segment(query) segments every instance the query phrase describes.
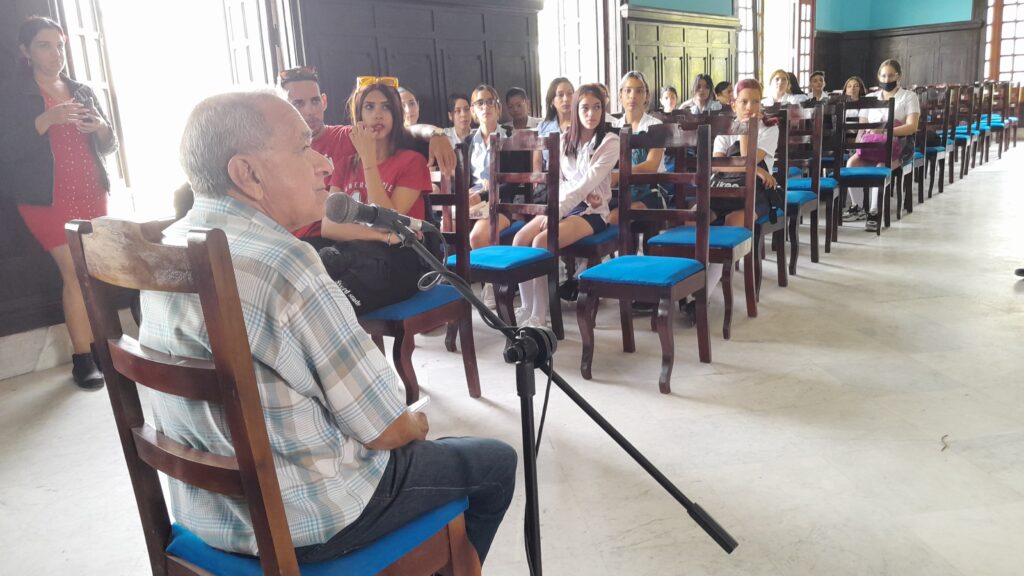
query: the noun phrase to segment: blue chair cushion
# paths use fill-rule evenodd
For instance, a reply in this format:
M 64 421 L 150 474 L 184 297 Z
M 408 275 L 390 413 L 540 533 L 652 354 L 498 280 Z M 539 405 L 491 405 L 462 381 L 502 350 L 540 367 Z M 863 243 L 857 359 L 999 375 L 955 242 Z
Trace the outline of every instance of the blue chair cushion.
M 1018 117 L 1014 116 L 1011 116 L 1007 119 L 1012 123 L 1017 123 L 1018 121 Z
M 499 234 L 499 238 L 504 239 L 514 235 L 521 229 L 525 226 L 525 221 L 519 220 L 513 220 L 510 226 L 503 230 Z
M 789 190 L 786 196 L 787 205 L 796 206 L 800 206 L 817 201 L 817 196 L 815 193 L 808 191 L 795 191 Z
M 769 214 L 766 214 L 759 217 L 755 222 L 755 224 L 760 225 L 764 225 L 770 222 Z M 784 219 L 784 212 L 782 208 L 777 208 L 776 213 L 777 219 L 781 221 Z
M 470 267 L 475 269 L 488 270 L 509 270 L 554 257 L 552 253 L 545 249 L 529 247 L 509 246 L 489 246 L 470 251 Z M 453 268 L 456 264 L 456 256 L 452 255 L 447 258 L 447 265 Z
M 915 160 L 919 160 L 924 158 L 924 154 L 919 151 L 915 151 L 914 154 L 914 158 Z
M 884 167 L 843 167 L 839 170 L 842 177 L 864 178 L 876 178 L 880 179 L 887 178 L 891 175 L 891 169 Z
M 1004 129 L 1005 127 L 1005 123 L 1001 122 L 994 122 L 990 124 L 990 128 L 995 129 Z
M 580 274 L 579 279 L 594 282 L 647 286 L 670 287 L 704 269 L 703 265 L 696 260 L 685 258 L 654 256 L 624 255 L 607 261 L 586 270 Z
M 395 531 L 365 547 L 334 560 L 300 565 L 300 571 L 303 576 L 370 576 L 379 572 L 431 537 L 468 508 L 468 498 L 463 498 L 449 503 L 423 515 Z M 261 576 L 263 572 L 257 558 L 232 554 L 210 547 L 198 537 L 179 524 L 174 524 L 172 528 L 171 541 L 167 548 L 167 552 L 214 574 L 237 576 Z
M 802 169 L 796 166 L 792 166 L 788 168 L 787 177 L 797 177 L 802 175 Z M 773 174 L 778 174 L 779 170 L 779 165 L 775 165 L 772 170 Z
M 709 245 L 713 248 L 733 248 L 752 238 L 752 232 L 744 227 L 721 226 L 710 226 L 709 231 Z M 663 245 L 667 246 L 678 245 L 691 246 L 696 244 L 696 228 L 692 226 L 679 226 L 663 232 L 652 238 L 648 243 L 652 245 Z
M 810 190 L 811 184 L 811 178 L 795 178 L 787 181 L 787 190 L 807 191 Z M 838 181 L 832 178 L 823 177 L 819 179 L 819 187 L 823 190 L 833 190 L 838 188 Z
M 407 300 L 383 307 L 358 317 L 362 320 L 400 321 L 437 308 L 458 300 L 462 297 L 454 287 L 447 285 L 439 285 L 429 290 L 419 292 Z
M 959 142 L 965 142 L 970 140 L 970 136 L 966 134 L 957 134 L 955 139 Z
M 602 232 L 585 237 L 570 246 L 581 247 L 595 246 L 609 240 L 616 240 L 619 233 L 619 227 L 616 225 L 608 225 Z
M 943 152 L 947 149 L 943 146 L 935 146 L 933 147 L 929 147 L 925 150 L 929 156 L 932 155 Z

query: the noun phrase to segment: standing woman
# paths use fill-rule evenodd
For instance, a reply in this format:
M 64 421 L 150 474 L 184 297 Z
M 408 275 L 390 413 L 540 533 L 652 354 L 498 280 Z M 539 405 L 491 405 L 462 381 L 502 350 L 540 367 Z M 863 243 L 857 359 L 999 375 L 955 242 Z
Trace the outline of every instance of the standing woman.
M 611 196 L 611 174 L 619 155 L 619 139 L 617 134 L 608 131 L 604 118 L 608 103 L 607 89 L 599 84 L 585 84 L 575 92 L 572 103 L 574 111 L 570 127 L 562 141 L 560 156 L 560 168 L 558 241 L 559 247 L 565 247 L 606 228 Z M 517 316 L 518 324 L 537 327 L 546 325 L 548 314 L 548 280 L 545 275 L 519 284 L 522 305 Z M 547 228 L 549 224 L 547 216 L 536 216 L 515 235 L 513 245 L 547 248 Z
M 20 25 L 18 40 L 21 54 L 16 75 L 0 88 L 0 97 L 4 103 L 0 111 L 0 191 L 15 202 L 27 227 L 57 264 L 63 283 L 62 301 L 65 319 L 73 347 L 73 380 L 82 389 L 99 389 L 104 381 L 91 353 L 92 333 L 64 232 L 64 223 L 73 219 L 90 219 L 105 215 L 110 184 L 101 157 L 116 151 L 117 141 L 109 123 L 100 110 L 92 90 L 65 75 L 65 35 L 60 25 L 48 18 L 31 17 Z
M 648 83 L 640 71 L 629 71 L 621 79 L 619 85 L 619 99 L 624 111 L 622 118 L 613 119 L 612 128 L 622 128 L 627 122 L 631 127 L 632 133 L 645 132 L 651 126 L 663 123 L 646 112 L 650 96 Z M 654 173 L 663 171 L 664 148 L 648 149 L 633 149 L 631 156 L 633 173 Z M 631 190 L 631 207 L 636 209 L 649 208 L 664 208 L 666 204 L 664 196 L 658 188 L 645 185 L 632 185 Z M 618 211 L 613 197 L 612 208 L 608 222 L 614 224 L 618 224 Z M 613 187 L 618 185 L 618 173 L 613 175 Z
M 917 131 L 920 114 L 920 103 L 917 93 L 900 86 L 901 72 L 900 63 L 893 59 L 887 59 L 879 67 L 877 74 L 879 91 L 869 95 L 883 101 L 891 99 L 895 100 L 893 113 L 895 126 L 893 132 L 894 138 L 901 138 L 900 158 L 893 158 L 892 169 L 905 164 L 913 158 L 915 141 L 914 137 Z M 871 197 L 865 231 L 876 232 L 879 225 L 876 202 L 876 197 Z M 868 109 L 860 111 L 862 120 L 868 122 L 878 122 L 885 121 L 887 112 L 883 109 Z M 884 163 L 877 163 L 861 158 L 859 151 L 848 159 L 847 166 L 884 166 Z M 865 206 L 864 189 L 860 189 L 860 197 L 851 209 Z M 883 132 L 880 128 L 875 132 Z
M 712 98 L 714 84 L 710 75 L 704 74 L 699 74 L 695 76 L 691 90 L 691 98 L 680 105 L 678 109 L 686 109 L 695 114 L 699 114 L 709 111 L 721 110 L 722 106 L 720 102 Z

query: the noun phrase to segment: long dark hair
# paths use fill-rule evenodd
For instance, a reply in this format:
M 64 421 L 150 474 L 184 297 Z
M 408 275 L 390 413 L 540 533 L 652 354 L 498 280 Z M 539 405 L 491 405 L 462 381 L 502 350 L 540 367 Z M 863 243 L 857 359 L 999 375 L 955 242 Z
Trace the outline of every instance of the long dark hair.
M 563 142 L 563 151 L 566 156 L 576 157 L 580 144 L 580 135 L 583 129 L 579 114 L 579 106 L 581 99 L 585 96 L 591 96 L 599 100 L 602 105 L 602 111 L 606 112 L 609 105 L 609 97 L 606 87 L 598 83 L 584 84 L 574 92 L 572 103 L 572 115 L 570 125 Z M 607 123 L 602 120 L 595 130 L 593 137 L 596 144 L 600 144 L 608 130 Z
M 41 16 L 30 16 L 20 24 L 18 34 L 18 44 L 28 49 L 38 33 L 43 30 L 50 29 L 57 30 L 61 35 L 62 39 L 66 39 L 66 34 L 60 24 L 49 18 Z M 26 56 L 19 54 L 18 65 L 21 71 L 27 71 L 31 69 L 31 64 Z
M 843 89 L 843 96 L 846 97 L 846 87 L 851 81 L 856 83 L 859 87 L 858 99 L 862 98 L 866 96 L 867 92 L 866 86 L 863 80 L 858 76 L 852 76 L 844 82 Z
M 381 93 L 386 99 L 392 119 L 392 126 L 389 138 L 389 144 L 392 153 L 402 149 L 411 149 L 413 145 L 413 138 L 404 125 L 404 120 L 401 102 L 397 89 L 391 86 L 379 82 L 362 87 L 357 84 L 349 98 L 347 104 L 350 120 L 354 124 L 361 121 L 361 110 L 368 95 L 375 91 Z
M 558 86 L 563 83 L 568 83 L 572 90 L 573 85 L 571 81 L 564 77 L 558 77 L 550 82 L 545 98 L 545 121 L 557 120 L 558 116 L 557 110 L 552 106 L 556 95 Z
M 705 82 L 709 91 L 709 100 L 715 98 L 714 87 L 715 85 L 710 74 L 697 74 L 694 78 L 691 88 L 690 96 L 693 96 L 699 87 L 701 81 Z
M 799 83 L 797 76 L 791 72 L 787 72 L 789 80 L 789 93 L 793 95 L 803 95 L 804 93 Z

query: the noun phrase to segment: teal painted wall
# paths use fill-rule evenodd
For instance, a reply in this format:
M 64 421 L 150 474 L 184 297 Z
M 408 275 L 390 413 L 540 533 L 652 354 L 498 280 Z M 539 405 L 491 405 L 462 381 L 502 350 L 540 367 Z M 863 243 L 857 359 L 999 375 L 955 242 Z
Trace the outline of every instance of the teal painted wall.
M 686 12 L 728 16 L 733 16 L 733 0 L 630 0 L 630 5 Z
M 971 20 L 973 0 L 861 0 L 857 2 L 846 0 L 817 0 L 816 29 L 824 31 L 844 32 L 939 24 Z

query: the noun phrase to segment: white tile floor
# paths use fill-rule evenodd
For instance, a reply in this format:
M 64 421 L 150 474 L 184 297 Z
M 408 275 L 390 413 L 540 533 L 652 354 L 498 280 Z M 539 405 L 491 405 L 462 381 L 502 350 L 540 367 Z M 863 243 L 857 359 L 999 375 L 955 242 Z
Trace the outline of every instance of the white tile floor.
M 960 180 L 877 238 L 850 225 L 841 229 L 841 243 L 817 265 L 803 257 L 799 274 L 785 290 L 774 285 L 774 266 L 768 266 L 759 319 L 735 317 L 732 342 L 721 341 L 721 295 L 713 298 L 713 365 L 698 364 L 694 331 L 679 327 L 672 396 L 657 392 L 660 351 L 657 337 L 638 322 L 636 355 L 621 354 L 614 306 L 602 307 L 593 382 L 582 381 L 578 371 L 580 348 L 573 310 L 566 311 L 568 335 L 556 359 L 560 371 L 686 493 L 701 504 L 741 542 L 735 553 L 727 556 L 692 523 L 684 512 L 562 394 L 554 392 L 539 461 L 544 560 L 547 574 L 621 575 L 1015 575 L 1024 572 L 1024 286 L 1011 273 L 1024 264 L 1024 198 L 1019 191 L 1024 147 Z M 147 563 L 132 496 L 105 395 L 74 390 L 64 367 L 0 381 L 0 574 L 147 574 Z M 459 357 L 445 352 L 440 337 L 422 337 L 415 358 L 424 390 L 434 398 L 428 410 L 435 435 L 465 434 L 492 435 L 518 445 L 520 436 L 513 370 L 500 361 L 501 341 L 477 323 L 476 339 L 485 399 L 474 401 L 466 396 Z M 525 575 L 521 489 L 496 539 L 486 570 L 491 575 Z

